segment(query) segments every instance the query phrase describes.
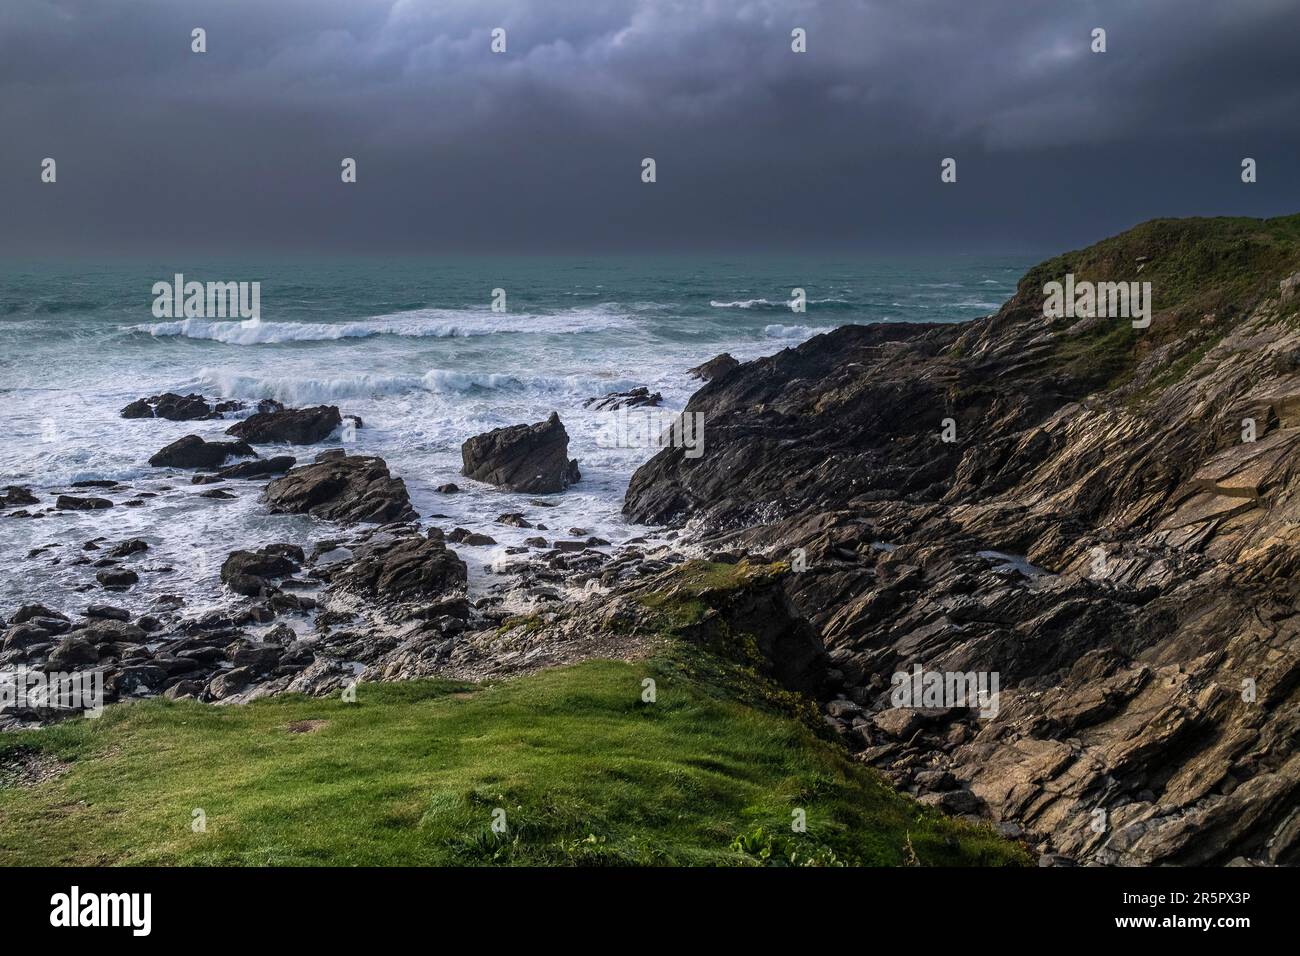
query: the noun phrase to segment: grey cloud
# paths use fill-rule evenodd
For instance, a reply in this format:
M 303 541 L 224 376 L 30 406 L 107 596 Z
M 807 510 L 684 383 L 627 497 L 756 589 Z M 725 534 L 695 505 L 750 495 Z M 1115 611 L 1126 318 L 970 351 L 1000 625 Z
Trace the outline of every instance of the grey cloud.
M 0 9 L 1 242 L 6 250 L 159 246 L 477 250 L 855 245 L 877 248 L 1056 247 L 1084 242 L 1148 216 L 1222 213 L 1271 214 L 1300 210 L 1300 182 L 1295 177 L 1300 76 L 1293 53 L 1300 6 L 1279 0 L 1028 3 L 1018 0 L 811 3 L 796 0 L 390 1 L 11 0 Z M 1244 154 L 1260 159 L 1261 182 L 1244 190 L 1234 171 Z M 946 155 L 959 159 L 959 185 L 940 187 L 937 162 Z M 346 189 L 337 181 L 342 156 L 358 158 L 361 182 Z M 39 184 L 39 160 L 48 154 L 60 163 L 57 187 Z M 788 35 L 795 25 L 808 30 L 808 54 L 791 54 Z M 209 54 L 189 53 L 189 30 L 208 29 Z M 639 183 L 640 158 L 658 159 L 660 182 Z M 489 30 L 507 28 L 509 53 L 489 53 Z M 1090 30 L 1107 29 L 1109 52 L 1089 53 Z

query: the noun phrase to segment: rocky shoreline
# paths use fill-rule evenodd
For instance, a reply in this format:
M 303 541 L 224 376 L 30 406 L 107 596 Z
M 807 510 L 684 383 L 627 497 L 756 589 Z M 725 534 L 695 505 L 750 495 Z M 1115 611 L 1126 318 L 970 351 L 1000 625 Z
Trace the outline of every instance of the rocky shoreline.
M 1292 450 L 1300 437 L 1300 239 L 1292 219 L 1159 221 L 1037 266 L 998 313 L 967 324 L 845 326 L 770 357 L 741 364 L 725 354 L 691 371 L 704 382 L 684 411 L 704 416 L 706 454 L 665 447 L 631 477 L 623 509 L 630 521 L 654 527 L 618 548 L 573 526 L 562 537 L 545 522 L 546 503 L 447 530 L 423 523 L 384 459 L 332 448 L 311 456 L 258 457 L 257 443 L 315 444 L 349 425 L 339 408 L 291 409 L 265 403 L 229 429 L 230 442 L 186 437 L 160 450 L 156 463 L 199 485 L 260 481 L 267 513 L 312 516 L 333 529 L 307 548 L 287 543 L 231 552 L 218 572 L 236 608 L 192 618 L 164 594 L 141 616 L 95 598 L 78 610 L 33 603 L 6 614 L 0 668 L 106 669 L 109 700 L 156 694 L 233 704 L 280 692 L 334 693 L 354 682 L 436 676 L 485 680 L 595 657 L 638 659 L 655 644 L 645 606 L 682 586 L 681 565 L 765 568 L 741 594 L 704 605 L 687 630 L 712 647 L 744 633 L 752 662 L 780 684 L 818 702 L 827 729 L 907 792 L 951 815 L 989 821 L 1052 864 L 1290 864 L 1300 859 L 1300 674 L 1293 570 L 1300 566 L 1300 509 Z M 581 477 L 558 414 L 465 439 L 464 476 L 528 494 L 561 494 Z M 1158 308 L 1150 328 L 1140 333 L 1116 319 L 1045 320 L 1042 286 L 1068 272 L 1097 281 L 1151 278 Z M 999 706 L 991 717 L 963 707 L 897 707 L 890 678 L 917 665 L 939 672 L 998 674 Z M 74 509 L 112 513 L 130 488 L 67 488 L 51 504 L 22 486 L 5 489 L 0 520 Z M 487 593 L 470 597 L 457 545 L 490 543 L 494 524 L 536 531 L 494 566 Z M 147 546 L 106 536 L 84 543 L 100 591 L 130 589 Z M 161 395 L 131 403 L 125 416 L 201 420 L 240 411 L 194 396 Z M 659 396 L 640 390 L 591 399 L 600 408 L 655 406 Z M 0 726 L 21 726 L 50 713 L 0 714 Z

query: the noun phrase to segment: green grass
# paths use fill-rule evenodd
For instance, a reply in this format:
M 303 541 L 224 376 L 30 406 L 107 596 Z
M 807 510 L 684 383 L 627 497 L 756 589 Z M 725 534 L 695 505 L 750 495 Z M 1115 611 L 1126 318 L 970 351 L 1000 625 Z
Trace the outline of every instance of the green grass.
M 1024 864 L 1024 852 L 985 829 L 950 821 L 901 796 L 801 722 L 762 704 L 737 684 L 752 679 L 722 664 L 687 669 L 683 649 L 676 656 L 637 664 L 594 661 L 484 687 L 438 681 L 360 685 L 356 703 L 288 696 L 228 708 L 159 699 L 109 707 L 103 716 L 9 736 L 0 741 L 0 760 L 21 746 L 69 761 L 65 774 L 35 786 L 0 788 L 0 864 L 250 864 L 254 865 L 485 864 Z M 642 680 L 657 681 L 657 703 L 641 703 Z M 807 832 L 791 832 L 792 812 L 806 811 Z M 495 809 L 504 809 L 507 832 L 498 835 L 491 826 Z M 312 732 L 292 733 L 290 726 L 305 721 L 325 722 Z M 192 832 L 195 809 L 206 813 L 206 832 Z
M 1114 388 L 1127 382 L 1142 355 L 1164 343 L 1183 338 L 1192 330 L 1203 329 L 1216 341 L 1265 298 L 1277 295 L 1280 280 L 1300 269 L 1300 214 L 1263 220 L 1240 217 L 1162 219 L 1149 221 L 1084 249 L 1061 254 L 1032 268 L 1021 281 L 1017 298 L 1037 309 L 1042 300 L 1042 285 L 1072 272 L 1078 281 L 1151 281 L 1154 321 L 1149 329 L 1135 331 L 1127 321 L 1114 319 L 1077 336 L 1059 338 L 1055 353 L 1058 367 L 1084 389 Z M 1070 326 L 1075 319 L 1056 320 L 1058 331 Z M 1189 370 L 1185 362 L 1171 380 Z M 1207 326 L 1203 320 L 1211 314 L 1215 319 Z

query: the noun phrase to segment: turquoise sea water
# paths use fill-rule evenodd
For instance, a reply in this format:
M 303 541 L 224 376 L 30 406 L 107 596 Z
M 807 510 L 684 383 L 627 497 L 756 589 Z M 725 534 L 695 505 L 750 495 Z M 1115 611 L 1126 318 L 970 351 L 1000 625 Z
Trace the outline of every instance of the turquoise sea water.
M 68 262 L 0 265 L 0 390 L 10 439 L 0 444 L 0 484 L 28 484 L 42 498 L 76 480 L 111 479 L 163 490 L 145 507 L 26 520 L 0 517 L 0 609 L 39 595 L 72 598 L 94 576 L 65 557 L 88 538 L 139 535 L 153 542 L 149 561 L 192 569 L 181 588 L 172 571 L 147 579 L 118 603 L 146 602 L 162 588 L 217 601 L 209 572 L 231 548 L 328 534 L 318 522 L 265 515 L 256 500 L 257 485 L 240 486 L 238 501 L 198 499 L 186 476 L 165 476 L 146 465 L 149 455 L 184 433 L 216 438 L 231 423 L 122 420 L 117 412 L 132 399 L 167 391 L 252 400 L 271 396 L 293 405 L 331 403 L 364 419 L 353 450 L 383 455 L 411 490 L 425 523 L 485 530 L 499 541 L 498 548 L 465 549 L 472 571 L 530 532 L 491 524 L 496 514 L 521 510 L 561 531 L 576 525 L 615 542 L 636 534 L 618 515 L 627 479 L 654 449 L 600 448 L 595 441 L 606 419 L 580 406 L 586 398 L 643 384 L 663 393 L 666 407 L 679 409 L 698 385 L 685 370 L 727 350 L 743 361 L 778 351 L 839 325 L 875 321 L 962 321 L 992 312 L 1012 294 L 1029 261 L 1010 257 L 896 258 L 707 258 L 675 257 L 367 259 Z M 547 508 L 459 477 L 461 441 L 490 427 L 541 420 L 554 409 L 565 423 L 584 479 Z M 159 319 L 152 314 L 153 284 L 180 273 L 194 281 L 261 282 L 261 321 Z M 806 289 L 808 310 L 800 315 L 787 306 L 793 287 Z M 447 481 L 461 484 L 466 493 L 447 497 L 432 490 Z M 496 288 L 505 289 L 507 312 L 489 308 Z M 307 460 L 318 450 L 265 448 L 263 454 L 289 452 Z

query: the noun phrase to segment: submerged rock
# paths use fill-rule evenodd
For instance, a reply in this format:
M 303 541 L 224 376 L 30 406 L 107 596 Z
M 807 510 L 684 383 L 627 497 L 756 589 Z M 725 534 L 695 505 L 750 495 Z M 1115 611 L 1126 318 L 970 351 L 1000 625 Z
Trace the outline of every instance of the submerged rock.
M 567 458 L 568 436 L 556 412 L 552 412 L 546 421 L 530 425 L 518 425 L 495 429 L 467 440 L 462 446 L 463 474 L 467 477 L 518 492 L 531 493 L 548 493 L 561 491 L 580 479 L 577 461 Z

